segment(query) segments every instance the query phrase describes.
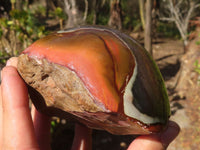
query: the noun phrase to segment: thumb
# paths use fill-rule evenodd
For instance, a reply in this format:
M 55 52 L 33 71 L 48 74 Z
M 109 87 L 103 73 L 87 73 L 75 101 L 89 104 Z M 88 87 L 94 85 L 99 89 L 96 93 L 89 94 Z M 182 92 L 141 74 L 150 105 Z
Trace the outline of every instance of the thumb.
M 140 136 L 133 141 L 130 145 L 128 149 L 129 150 L 153 150 L 151 149 L 158 150 L 162 150 L 166 149 L 171 142 L 175 139 L 180 131 L 180 127 L 175 122 L 171 121 L 168 124 L 167 128 L 162 132 L 158 134 L 152 135 L 146 135 Z

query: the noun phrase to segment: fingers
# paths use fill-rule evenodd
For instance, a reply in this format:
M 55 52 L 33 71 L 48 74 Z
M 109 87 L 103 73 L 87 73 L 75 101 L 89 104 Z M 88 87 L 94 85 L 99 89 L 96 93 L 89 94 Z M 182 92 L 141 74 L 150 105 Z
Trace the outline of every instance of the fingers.
M 170 143 L 174 140 L 179 133 L 180 131 L 180 127 L 174 122 L 170 121 L 166 130 L 159 134 L 155 135 L 148 135 L 140 136 L 133 141 L 129 147 L 128 150 L 153 150 L 151 149 L 160 150 L 165 150 Z
M 2 97 L 3 119 L 3 143 L 2 147 L 5 149 L 38 149 L 38 146 L 36 142 L 33 125 L 28 104 L 28 94 L 26 86 L 23 81 L 20 77 L 16 69 L 12 66 L 7 66 L 9 67 L 5 67 L 2 71 L 2 82 L 1 87 Z
M 31 122 L 31 126 L 35 125 L 34 126 L 34 130 L 31 130 L 31 132 L 34 132 L 34 138 L 36 137 L 38 144 L 41 150 L 49 150 L 50 148 L 50 117 L 48 117 L 39 113 L 35 108 L 33 105 L 32 110 L 32 116 L 33 122 Z M 13 57 L 9 59 L 6 64 L 8 66 L 12 66 L 16 68 L 17 68 L 18 59 L 17 57 Z M 27 114 L 29 115 L 30 113 L 29 108 Z M 27 105 L 24 107 L 28 108 L 29 107 L 25 107 L 29 104 L 25 104 Z M 2 118 L 1 115 L 0 117 Z M 27 94 L 27 91 L 26 92 Z M 1 135 L 0 137 L 1 138 Z M 0 140 L 2 141 L 1 139 Z
M 1 86 L 0 87 L 0 150 L 1 150 L 2 146 L 3 138 L 3 114 L 2 101 Z M 18 59 L 17 57 L 12 57 L 14 58 L 10 58 L 7 62 L 7 65 L 17 67 L 17 63 Z
M 90 129 L 85 126 L 80 124 L 76 124 L 75 129 L 75 134 L 73 143 L 72 148 L 71 150 L 92 150 L 92 129 Z
M 1 86 L 0 88 L 0 150 L 1 150 L 3 138 L 2 139 L 3 135 L 2 132 L 3 134 L 3 117 L 2 112 L 3 114 L 2 105 L 2 101 L 1 90 Z
M 50 131 L 51 123 L 50 125 L 51 119 L 52 118 L 47 116 L 43 114 L 42 114 L 35 109 L 34 105 L 32 105 L 32 109 L 31 111 L 33 122 L 34 125 L 36 138 L 39 145 L 40 149 L 45 150 L 49 150 L 51 149 L 50 144 Z

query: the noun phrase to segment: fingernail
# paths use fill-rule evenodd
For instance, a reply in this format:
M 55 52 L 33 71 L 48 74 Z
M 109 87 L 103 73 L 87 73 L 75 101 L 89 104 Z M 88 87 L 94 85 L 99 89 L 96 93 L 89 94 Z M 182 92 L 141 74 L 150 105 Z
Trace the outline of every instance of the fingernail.
M 175 122 L 171 121 L 170 121 L 167 128 L 163 134 L 161 136 L 161 142 L 162 142 L 164 147 L 166 147 L 176 138 L 180 131 L 180 127 Z
M 11 63 L 12 60 L 10 58 L 8 61 L 7 59 L 6 66 L 11 66 L 12 62 Z
M 14 57 L 10 58 L 8 61 L 7 59 L 6 66 L 10 66 L 17 67 L 17 57 Z

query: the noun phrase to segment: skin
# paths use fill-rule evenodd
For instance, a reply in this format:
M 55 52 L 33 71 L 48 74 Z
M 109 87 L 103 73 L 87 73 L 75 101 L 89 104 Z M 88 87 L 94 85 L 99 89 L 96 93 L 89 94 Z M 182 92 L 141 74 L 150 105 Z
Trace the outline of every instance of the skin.
M 33 107 L 30 113 L 28 99 L 28 94 L 26 86 L 24 82 L 19 75 L 16 68 L 17 58 L 12 58 L 7 62 L 7 66 L 2 69 L 1 76 L 2 80 L 0 94 L 0 150 L 20 150 L 50 150 L 50 124 L 51 118 L 40 113 Z M 137 137 L 133 142 L 129 145 L 128 150 L 162 150 L 166 149 L 169 144 L 173 141 L 178 134 L 180 130 L 179 126 L 175 122 L 169 121 L 166 130 L 159 134 L 153 135 L 145 135 Z M 73 143 L 72 150 L 90 150 L 92 142 L 92 131 L 83 125 L 77 124 L 75 128 L 75 134 Z

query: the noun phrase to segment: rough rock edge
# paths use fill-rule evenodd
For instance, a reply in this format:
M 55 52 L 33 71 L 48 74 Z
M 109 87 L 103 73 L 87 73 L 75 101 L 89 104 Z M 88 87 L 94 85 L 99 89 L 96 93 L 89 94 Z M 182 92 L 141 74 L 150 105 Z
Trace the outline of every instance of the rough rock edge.
M 30 58 L 27 54 L 23 54 L 19 56 L 18 66 L 18 70 L 20 74 L 27 84 L 32 87 L 40 93 L 43 97 L 47 107 L 54 107 L 68 112 L 72 111 L 81 112 L 94 112 L 105 111 L 105 108 L 100 104 L 96 103 L 90 95 L 89 91 L 85 88 L 83 83 L 77 75 L 66 67 L 56 64 L 48 62 L 45 58 L 40 60 L 36 58 Z M 38 108 L 41 109 L 43 108 Z

